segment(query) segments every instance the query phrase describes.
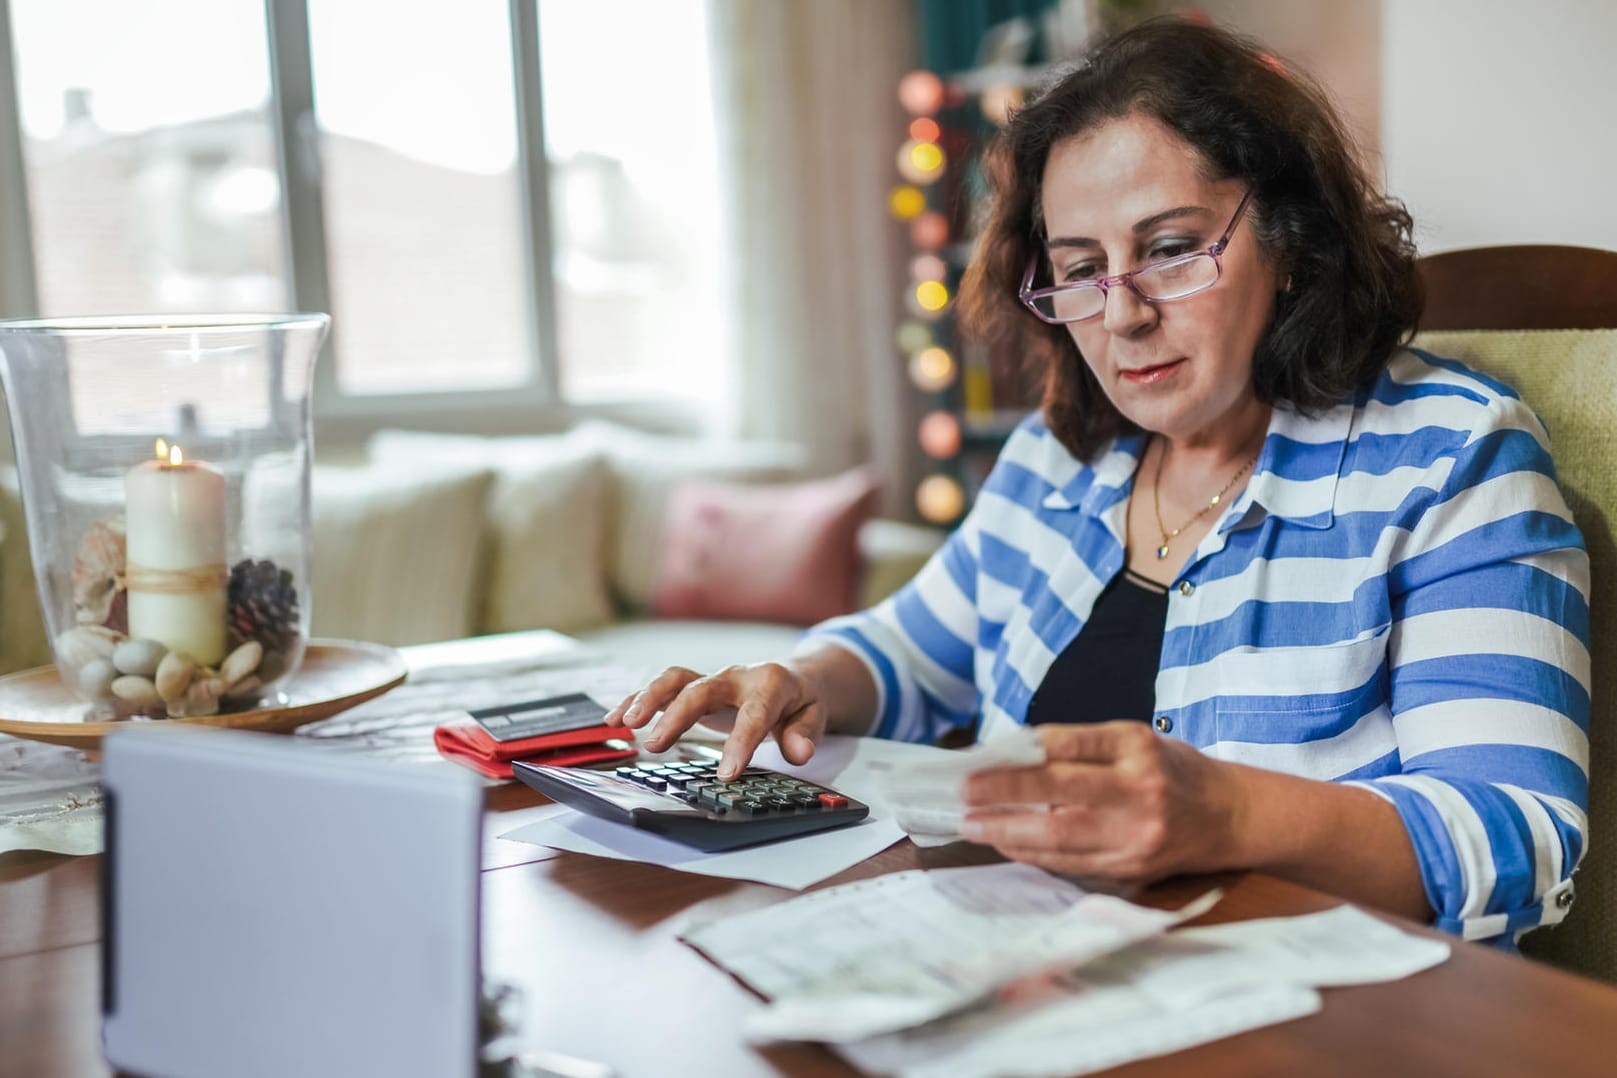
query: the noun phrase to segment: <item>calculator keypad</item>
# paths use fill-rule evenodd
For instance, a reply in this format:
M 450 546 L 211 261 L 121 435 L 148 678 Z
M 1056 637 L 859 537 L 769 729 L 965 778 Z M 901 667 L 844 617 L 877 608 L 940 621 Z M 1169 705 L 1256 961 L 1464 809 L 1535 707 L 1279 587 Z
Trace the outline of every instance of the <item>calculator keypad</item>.
M 848 798 L 811 782 L 759 767 L 747 767 L 734 781 L 719 781 L 716 764 L 678 763 L 654 764 L 616 767 L 614 774 L 620 779 L 668 796 L 687 805 L 718 815 L 734 813 L 748 817 L 816 813 L 849 805 Z

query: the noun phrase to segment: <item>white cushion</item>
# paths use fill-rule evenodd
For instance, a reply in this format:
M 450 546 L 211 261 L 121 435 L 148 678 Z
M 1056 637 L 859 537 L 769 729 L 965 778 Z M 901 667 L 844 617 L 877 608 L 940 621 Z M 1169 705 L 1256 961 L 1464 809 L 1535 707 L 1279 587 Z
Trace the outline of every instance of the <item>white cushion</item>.
M 373 434 L 368 447 L 374 460 L 387 461 L 436 459 L 483 463 L 500 471 L 538 466 L 539 461 L 591 453 L 601 454 L 610 465 L 604 540 L 604 579 L 610 595 L 628 612 L 641 612 L 649 607 L 654 590 L 668 493 L 674 483 L 685 478 L 710 478 L 740 481 L 780 481 L 803 478 L 807 452 L 799 445 L 775 442 L 734 442 L 652 433 L 604 420 L 588 420 L 563 433 L 498 437 L 387 430 Z
M 607 586 L 608 531 L 612 502 L 612 475 L 602 453 L 592 440 L 567 434 L 490 438 L 480 436 L 385 430 L 372 436 L 368 448 L 373 461 L 396 467 L 422 466 L 437 462 L 491 467 L 496 476 L 489 500 L 488 574 L 478 616 L 479 631 L 490 633 L 545 628 L 568 632 L 606 624 L 615 616 Z
M 616 616 L 606 586 L 605 561 L 610 478 L 606 460 L 592 452 L 510 464 L 499 470 L 489 502 L 490 568 L 479 624 L 481 632 L 494 633 L 540 628 L 571 632 L 607 624 Z
M 458 638 L 472 634 L 481 586 L 485 502 L 494 475 L 488 468 L 439 464 L 429 467 L 391 467 L 379 464 L 360 468 L 315 467 L 313 474 L 313 554 L 311 628 L 314 635 L 357 639 L 399 645 Z

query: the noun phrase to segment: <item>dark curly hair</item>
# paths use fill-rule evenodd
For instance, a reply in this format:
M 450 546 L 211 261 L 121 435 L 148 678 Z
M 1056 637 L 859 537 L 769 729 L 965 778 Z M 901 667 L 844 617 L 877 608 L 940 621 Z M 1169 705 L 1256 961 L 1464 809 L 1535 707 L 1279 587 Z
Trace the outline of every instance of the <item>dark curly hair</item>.
M 1421 314 L 1425 294 L 1415 270 L 1411 218 L 1401 203 L 1383 196 L 1357 156 L 1352 141 L 1321 88 L 1303 75 L 1283 68 L 1254 42 L 1224 30 L 1168 17 L 1147 22 L 1105 41 L 1078 67 L 1013 115 L 985 153 L 984 168 L 992 198 L 959 298 L 962 329 L 982 342 L 1014 342 L 1021 361 L 1043 380 L 1043 411 L 1053 433 L 1078 459 L 1087 460 L 1111 438 L 1139 430 L 1112 405 L 1063 326 L 1044 324 L 1022 306 L 1017 292 L 1030 257 L 1044 248 L 1040 190 L 1047 157 L 1058 143 L 1115 119 L 1141 114 L 1155 119 L 1195 149 L 1210 180 L 1240 179 L 1255 191 L 1249 224 L 1268 257 L 1291 281 L 1255 350 L 1253 373 L 1256 396 L 1312 414 L 1341 402 L 1384 369 L 1397 349 L 1409 339 Z

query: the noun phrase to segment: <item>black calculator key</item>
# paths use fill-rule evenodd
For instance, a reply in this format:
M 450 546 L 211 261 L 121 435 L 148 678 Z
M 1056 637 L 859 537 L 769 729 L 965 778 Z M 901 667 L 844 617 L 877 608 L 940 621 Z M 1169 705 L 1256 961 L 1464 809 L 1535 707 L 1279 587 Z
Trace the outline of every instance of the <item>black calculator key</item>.
M 643 780 L 643 784 L 649 789 L 660 791 L 665 790 L 668 786 L 667 780 L 660 776 L 652 775 L 647 777 Z
M 805 811 L 817 810 L 822 806 L 817 796 L 802 794 L 798 794 L 791 797 L 790 800 L 796 808 Z

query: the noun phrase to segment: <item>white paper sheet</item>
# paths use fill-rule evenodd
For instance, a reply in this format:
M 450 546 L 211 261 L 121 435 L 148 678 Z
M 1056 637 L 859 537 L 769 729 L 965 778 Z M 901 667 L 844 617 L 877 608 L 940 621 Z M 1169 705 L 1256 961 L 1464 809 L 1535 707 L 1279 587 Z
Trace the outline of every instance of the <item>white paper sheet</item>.
M 915 762 L 913 766 L 890 772 L 883 781 L 883 792 L 899 824 L 919 846 L 937 846 L 961 840 L 961 826 L 966 811 L 960 792 L 966 776 L 977 771 L 1000 767 L 1028 767 L 1045 763 L 1045 752 L 1033 727 L 1020 727 L 984 744 Z
M 1179 921 L 1201 914 L 1216 901 L 1216 892 L 1176 913 L 1147 909 L 1108 895 L 1092 894 L 1029 865 L 1003 864 L 970 868 L 902 872 L 840 886 L 687 930 L 681 938 L 773 1000 L 769 1006 L 750 1016 L 745 1029 L 754 1040 L 789 1039 L 848 1042 L 925 1023 L 980 1002 L 1003 987 L 1029 977 L 1063 972 L 1162 932 Z
M 1312 988 L 1282 984 L 1240 991 L 1187 1011 L 1166 1010 L 1152 996 L 1125 984 L 1086 989 L 1049 985 L 1046 997 L 1034 996 L 955 1017 L 907 1032 L 834 1047 L 838 1053 L 862 1071 L 907 1078 L 1062 1078 L 1105 1070 L 1131 1061 L 1164 1055 L 1251 1030 L 1310 1015 L 1321 1009 L 1321 996 Z
M 716 877 L 751 880 L 800 890 L 856 864 L 902 839 L 904 833 L 894 821 L 877 778 L 950 753 L 944 749 L 867 738 L 826 737 L 807 765 L 789 765 L 772 742 L 760 748 L 753 761 L 760 766 L 798 776 L 840 791 L 871 806 L 870 818 L 860 824 L 736 851 L 708 853 L 626 826 L 590 817 L 563 807 L 540 821 L 501 835 L 504 839 L 537 844 L 578 853 L 650 863 Z
M 1102 958 L 1074 973 L 986 1009 L 837 1049 L 859 1068 L 909 1078 L 991 1078 L 1081 1074 L 1179 1050 L 1233 1034 L 1313 1013 L 1323 1004 L 1315 987 L 1395 980 L 1441 963 L 1450 953 L 1449 943 L 1408 934 L 1358 909 L 1346 906 L 1316 914 L 1179 930 Z

